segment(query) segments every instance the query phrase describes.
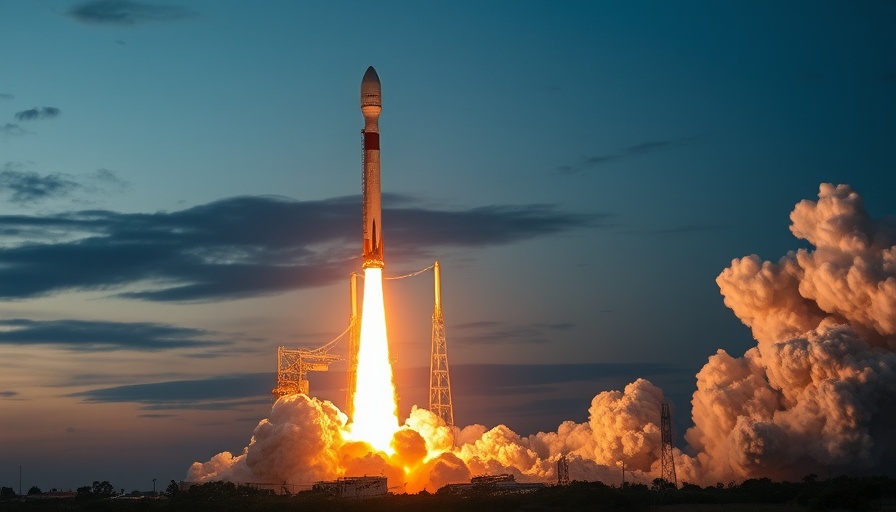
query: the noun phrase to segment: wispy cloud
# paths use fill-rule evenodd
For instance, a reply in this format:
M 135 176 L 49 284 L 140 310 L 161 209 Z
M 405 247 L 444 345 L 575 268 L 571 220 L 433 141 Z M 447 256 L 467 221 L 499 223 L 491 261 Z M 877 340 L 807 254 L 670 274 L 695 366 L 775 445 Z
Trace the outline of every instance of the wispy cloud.
M 344 279 L 357 263 L 357 215 L 360 200 L 357 196 L 302 202 L 286 198 L 268 197 L 235 197 L 170 213 L 132 214 L 95 210 L 37 216 L 9 215 L 0 218 L 0 297 L 11 299 L 32 297 L 75 289 L 109 289 L 140 284 L 141 288 L 119 293 L 123 297 L 160 301 L 198 301 L 254 296 L 325 285 Z M 433 256 L 432 251 L 440 247 L 482 247 L 502 245 L 592 225 L 600 221 L 600 217 L 564 212 L 547 205 L 496 206 L 459 210 L 435 210 L 416 205 L 407 197 L 390 197 L 390 202 L 403 207 L 385 209 L 384 216 L 389 223 L 390 260 L 398 262 Z
M 127 402 L 141 404 L 141 410 L 206 409 L 231 409 L 259 403 L 261 401 L 270 402 L 270 391 L 276 383 L 276 376 L 271 373 L 253 373 L 211 377 L 203 379 L 169 381 L 109 387 L 75 393 L 68 395 L 92 403 L 116 403 Z
M 100 169 L 89 175 L 74 175 L 62 173 L 52 173 L 42 175 L 36 172 L 22 169 L 22 165 L 15 162 L 6 162 L 0 172 L 0 192 L 6 192 L 10 201 L 21 204 L 70 196 L 74 191 L 81 191 L 89 193 L 107 193 L 118 192 L 128 187 L 128 183 L 121 179 L 112 171 L 105 169 Z
M 552 333 L 567 331 L 573 328 L 575 324 L 567 323 L 541 323 L 511 324 L 503 322 L 489 321 L 479 321 L 451 326 L 452 339 L 460 343 L 481 344 L 499 344 L 503 343 L 514 344 L 526 343 L 533 344 L 550 342 Z
M 4 93 L 0 93 L 0 99 L 13 99 L 16 97 L 12 94 Z
M 63 320 L 41 321 L 26 319 L 0 319 L 0 345 L 41 346 L 55 346 L 73 350 L 90 351 L 122 350 L 155 351 L 180 348 L 199 348 L 217 346 L 229 343 L 220 334 L 200 329 L 188 328 L 156 323 L 131 323 L 75 320 Z
M 29 121 L 56 118 L 61 112 L 60 108 L 52 107 L 36 107 L 28 110 L 18 112 L 14 114 L 15 119 L 19 121 Z
M 555 173 L 562 174 L 576 174 L 585 172 L 599 166 L 620 160 L 649 154 L 680 145 L 693 139 L 688 138 L 686 139 L 677 139 L 649 141 L 624 148 L 616 152 L 597 155 L 586 158 L 577 164 L 571 165 L 563 165 L 556 168 Z
M 5 390 L 4 391 L 0 391 L 0 399 L 6 399 L 13 398 L 19 395 L 19 393 L 15 391 Z
M 106 193 L 112 191 L 120 191 L 130 187 L 130 183 L 120 178 L 115 171 L 103 168 L 100 168 L 93 173 L 85 176 L 87 182 L 82 184 L 91 191 Z
M 0 126 L 0 135 L 7 136 L 18 136 L 23 135 L 27 132 L 17 124 L 10 123 L 6 123 Z
M 29 171 L 18 171 L 7 168 L 0 172 L 0 191 L 10 192 L 10 201 L 17 203 L 30 202 L 47 198 L 65 196 L 79 187 L 78 183 L 69 179 L 64 174 L 50 174 L 42 176 L 35 172 Z
M 566 384 L 580 382 L 604 382 L 608 379 L 630 379 L 633 375 L 650 377 L 681 373 L 692 375 L 692 370 L 663 364 L 645 362 L 641 363 L 537 364 L 458 364 L 451 367 L 453 393 L 462 396 L 518 396 L 522 393 L 543 392 Z M 276 383 L 276 375 L 271 372 L 262 372 L 208 377 L 199 379 L 169 381 L 105 387 L 67 395 L 92 403 L 138 403 L 142 410 L 162 411 L 184 409 L 231 409 L 270 401 L 270 391 Z M 424 388 L 428 385 L 429 367 L 396 368 L 396 380 L 408 388 Z M 345 372 L 332 371 L 315 374 L 314 388 L 321 391 L 341 390 L 345 384 Z
M 181 6 L 124 0 L 91 0 L 74 6 L 66 13 L 75 20 L 88 23 L 129 26 L 149 22 L 159 22 L 174 21 L 193 17 L 197 14 L 189 9 Z

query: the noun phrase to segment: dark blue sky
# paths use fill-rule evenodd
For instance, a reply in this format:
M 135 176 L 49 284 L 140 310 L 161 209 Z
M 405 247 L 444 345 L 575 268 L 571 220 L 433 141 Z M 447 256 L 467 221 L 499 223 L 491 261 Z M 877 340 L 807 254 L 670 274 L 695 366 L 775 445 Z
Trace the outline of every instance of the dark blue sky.
M 0 326 L 0 423 L 4 436 L 0 485 L 13 485 L 23 464 L 28 485 L 65 488 L 105 479 L 129 489 L 182 477 L 189 464 L 225 449 L 239 451 L 267 407 L 277 345 L 314 346 L 342 332 L 348 320 L 348 275 L 360 265 L 360 79 L 369 64 L 375 66 L 383 83 L 382 151 L 387 274 L 398 275 L 442 261 L 449 358 L 474 385 L 460 384 L 454 397 L 458 423 L 505 423 L 522 434 L 555 428 L 564 419 L 583 421 L 592 395 L 644 376 L 665 389 L 676 407 L 677 430 L 687 426 L 695 373 L 719 347 L 738 355 L 754 344 L 748 331 L 724 306 L 714 278 L 734 259 L 753 253 L 772 261 L 806 244 L 790 235 L 788 215 L 797 201 L 816 196 L 820 182 L 848 183 L 861 194 L 872 217 L 896 216 L 896 3 L 882 2 L 542 2 L 369 3 L 193 1 L 180 3 L 44 0 L 0 3 Z M 424 399 L 415 369 L 428 365 L 431 274 L 387 284 L 387 305 L 403 410 Z M 311 383 L 341 406 L 337 371 Z

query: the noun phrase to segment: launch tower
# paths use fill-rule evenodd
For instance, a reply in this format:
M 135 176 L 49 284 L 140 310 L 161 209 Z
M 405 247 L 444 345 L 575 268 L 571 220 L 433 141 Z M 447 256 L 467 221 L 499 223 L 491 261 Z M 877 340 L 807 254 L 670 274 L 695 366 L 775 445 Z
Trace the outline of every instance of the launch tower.
M 430 411 L 443 420 L 449 426 L 454 425 L 453 411 L 447 355 L 447 345 L 445 333 L 444 319 L 441 304 L 441 289 L 440 266 L 438 260 L 433 265 L 434 277 L 434 291 L 435 297 L 432 327 L 431 370 L 430 381 Z
M 662 442 L 661 457 L 661 478 L 674 489 L 677 488 L 677 479 L 674 462 L 673 454 L 671 424 L 671 417 L 668 403 L 662 403 L 661 422 L 661 438 Z

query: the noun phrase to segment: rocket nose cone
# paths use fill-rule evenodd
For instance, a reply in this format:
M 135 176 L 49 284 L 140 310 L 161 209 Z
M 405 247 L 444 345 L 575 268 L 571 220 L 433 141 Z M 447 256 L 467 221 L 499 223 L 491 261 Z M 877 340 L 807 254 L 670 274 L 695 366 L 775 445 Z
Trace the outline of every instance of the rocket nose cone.
M 367 69 L 367 70 L 362 80 L 361 87 L 361 104 L 362 108 L 366 106 L 373 107 L 381 107 L 381 87 L 378 75 L 372 66 Z
M 362 79 L 362 85 L 375 84 L 379 86 L 380 82 L 379 78 L 373 66 L 369 66 Z

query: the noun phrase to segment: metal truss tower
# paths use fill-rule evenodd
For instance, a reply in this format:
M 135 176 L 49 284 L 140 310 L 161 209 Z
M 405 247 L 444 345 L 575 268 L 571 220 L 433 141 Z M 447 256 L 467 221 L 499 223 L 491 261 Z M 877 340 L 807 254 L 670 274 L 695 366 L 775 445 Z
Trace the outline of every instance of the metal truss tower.
M 430 411 L 443 420 L 449 426 L 454 426 L 453 408 L 452 404 L 444 320 L 441 304 L 441 289 L 440 266 L 437 260 L 433 266 L 434 272 L 434 286 L 435 298 L 432 328 L 431 367 L 430 382 Z
M 662 403 L 661 424 L 661 437 L 662 441 L 661 458 L 661 478 L 674 488 L 677 488 L 677 479 L 674 462 L 672 442 L 671 419 L 669 407 L 669 403 Z
M 309 383 L 307 379 L 307 371 L 328 371 L 329 364 L 340 359 L 337 355 L 327 353 L 334 343 L 332 342 L 322 348 L 310 350 L 302 349 L 295 350 L 287 349 L 283 346 L 278 346 L 278 360 L 277 387 L 272 390 L 272 394 L 275 401 L 284 395 L 301 394 L 309 395 Z
M 358 292 L 357 281 L 358 276 L 354 271 L 351 275 L 350 291 L 351 295 L 351 309 L 350 330 L 348 352 L 348 364 L 345 411 L 350 421 L 353 417 L 354 407 L 354 395 L 356 390 L 357 382 L 358 353 L 360 338 L 360 318 L 358 312 Z
M 569 469 L 567 456 L 564 453 L 558 460 L 557 465 L 558 485 L 569 485 Z

